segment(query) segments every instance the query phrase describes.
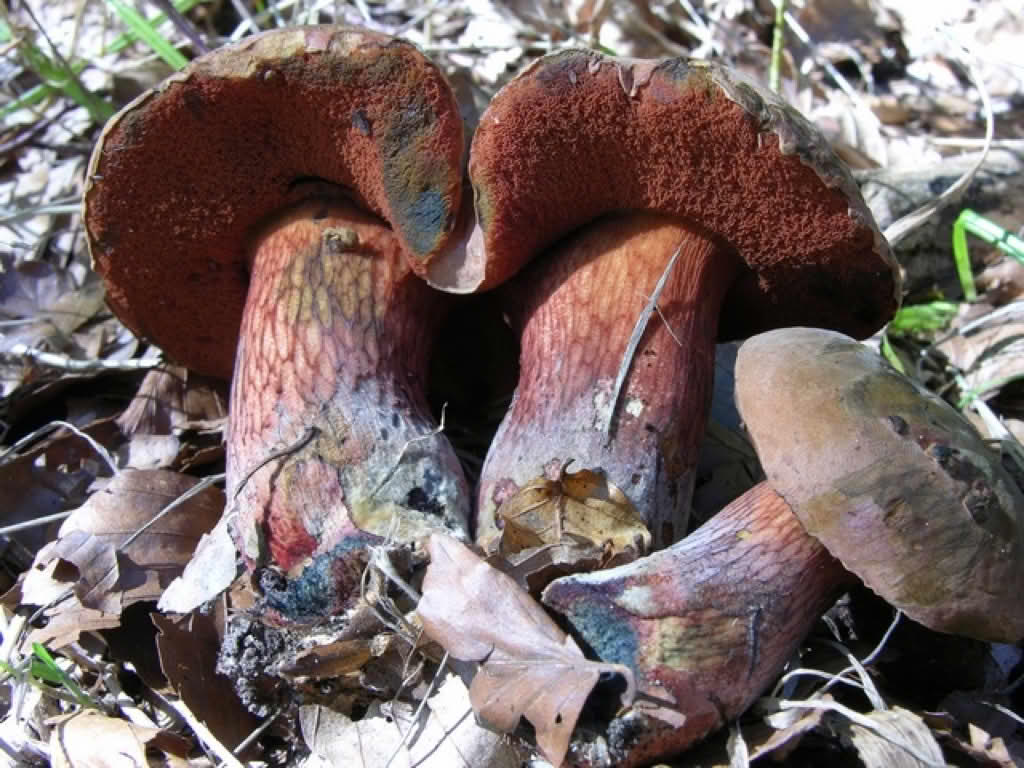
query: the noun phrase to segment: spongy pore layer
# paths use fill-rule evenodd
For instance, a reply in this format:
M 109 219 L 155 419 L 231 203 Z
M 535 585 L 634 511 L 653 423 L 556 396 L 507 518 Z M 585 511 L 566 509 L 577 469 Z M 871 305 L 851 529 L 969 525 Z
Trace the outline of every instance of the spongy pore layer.
M 427 260 L 443 243 L 455 225 L 462 187 L 463 128 L 454 96 L 439 70 L 411 45 L 375 33 L 341 27 L 306 27 L 257 36 L 203 58 L 130 105 L 109 124 L 91 165 L 85 208 L 95 267 L 107 280 L 108 300 L 118 315 L 134 331 L 158 343 L 172 357 L 203 373 L 229 378 L 248 281 L 246 255 L 254 234 L 303 196 L 306 182 L 317 181 L 354 201 L 389 222 L 412 261 Z
M 837 328 L 858 336 L 871 334 L 887 320 L 897 305 L 897 277 L 891 257 L 851 179 L 820 135 L 796 111 L 717 66 L 682 60 L 655 62 L 610 59 L 590 51 L 569 51 L 544 57 L 499 93 L 483 116 L 473 140 L 469 170 L 475 191 L 486 264 L 482 285 L 495 285 L 566 234 L 605 214 L 644 209 L 677 216 L 739 255 L 748 267 L 729 293 L 720 326 L 721 336 L 727 338 L 799 322 Z

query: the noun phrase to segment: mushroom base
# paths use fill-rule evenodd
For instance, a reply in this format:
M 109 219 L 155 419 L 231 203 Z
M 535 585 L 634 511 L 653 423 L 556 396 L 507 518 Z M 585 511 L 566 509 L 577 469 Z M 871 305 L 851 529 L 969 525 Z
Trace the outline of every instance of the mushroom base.
M 444 300 L 410 272 L 396 238 L 384 224 L 344 203 L 315 201 L 301 205 L 260 235 L 252 252 L 252 273 L 237 355 L 229 415 L 227 491 L 236 542 L 249 565 L 272 565 L 284 575 L 285 584 L 275 588 L 279 614 L 286 620 L 304 621 L 338 612 L 353 594 L 366 545 L 386 536 L 404 543 L 435 529 L 465 537 L 469 494 L 455 455 L 429 414 L 424 395 L 428 355 Z
M 602 661 L 625 664 L 633 669 L 640 694 L 634 706 L 598 732 L 592 728 L 577 740 L 571 762 L 580 766 L 634 766 L 683 750 L 743 712 L 779 673 L 839 589 L 852 578 L 821 544 L 807 534 L 784 500 L 762 482 L 739 498 L 691 535 L 670 548 L 618 568 L 554 580 L 545 590 L 542 601 L 565 619 L 576 641 Z
M 521 329 L 520 381 L 513 402 L 492 443 L 481 476 L 478 503 L 477 540 L 487 542 L 497 534 L 497 513 L 501 503 L 541 476 L 558 481 L 561 468 L 571 460 L 575 469 L 602 470 L 640 512 L 656 547 L 666 546 L 685 534 L 696 460 L 710 402 L 718 314 L 722 299 L 739 268 L 733 256 L 699 230 L 667 217 L 637 213 L 604 219 L 593 224 L 519 275 L 504 295 L 515 325 Z M 631 357 L 626 349 L 650 296 L 667 270 L 658 302 Z M 628 356 L 629 370 L 619 392 L 614 389 L 617 375 Z M 680 252 L 672 270 L 666 269 L 675 251 Z

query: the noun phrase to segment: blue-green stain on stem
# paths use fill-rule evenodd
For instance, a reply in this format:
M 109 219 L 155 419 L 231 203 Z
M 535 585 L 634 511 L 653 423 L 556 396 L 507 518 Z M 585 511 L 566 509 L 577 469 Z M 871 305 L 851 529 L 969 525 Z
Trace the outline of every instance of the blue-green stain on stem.
M 381 542 L 378 538 L 369 534 L 354 534 L 347 537 L 330 551 L 316 556 L 301 572 L 296 578 L 288 580 L 283 589 L 266 593 L 267 606 L 287 619 L 299 622 L 320 619 L 334 614 L 344 609 L 349 598 L 358 595 L 358 586 L 360 575 L 365 565 L 368 545 Z
M 562 611 L 575 630 L 576 636 L 588 645 L 602 662 L 623 664 L 636 672 L 637 639 L 628 621 L 628 615 L 600 594 L 594 595 L 584 586 L 578 591 L 568 584 L 564 588 L 578 593 L 570 598 L 569 606 L 563 605 L 557 597 L 552 602 L 557 611 Z

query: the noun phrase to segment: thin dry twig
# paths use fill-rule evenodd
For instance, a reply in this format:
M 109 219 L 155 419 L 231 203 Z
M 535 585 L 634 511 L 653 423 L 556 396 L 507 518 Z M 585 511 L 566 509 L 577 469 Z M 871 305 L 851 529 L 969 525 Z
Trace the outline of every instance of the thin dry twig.
M 237 499 L 242 490 L 255 473 L 273 461 L 285 457 L 302 449 L 320 433 L 320 429 L 314 425 L 308 427 L 298 439 L 289 445 L 270 453 L 244 474 L 233 494 L 233 499 Z
M 229 768 L 245 768 L 238 759 L 206 726 L 190 709 L 180 698 L 170 704 L 182 715 L 195 734 L 197 738 Z
M 115 476 L 119 473 L 119 469 L 108 451 L 93 438 L 69 422 L 61 420 L 55 420 L 23 437 L 0 455 L 0 465 L 6 464 L 11 456 L 17 458 L 19 451 L 37 440 L 61 428 L 67 429 L 81 439 L 87 442 L 93 449 L 108 465 Z
M 624 353 L 613 388 L 611 401 L 602 428 L 607 440 L 611 440 L 611 425 L 615 415 L 623 386 L 629 371 L 639 343 L 643 336 L 651 316 L 656 309 L 658 300 L 681 253 L 683 243 L 680 243 L 666 265 L 643 309 L 638 317 Z
M 12 345 L 2 356 L 5 360 L 24 362 L 29 361 L 50 368 L 73 373 L 90 373 L 118 371 L 123 372 L 130 372 L 154 369 L 164 364 L 160 358 L 148 358 L 121 360 L 91 359 L 85 360 L 75 359 L 63 354 L 42 351 L 22 343 Z
M 121 543 L 115 550 L 122 552 L 151 527 L 168 514 L 188 500 L 225 479 L 225 472 L 205 477 L 197 484 L 183 493 L 162 509 L 152 518 Z

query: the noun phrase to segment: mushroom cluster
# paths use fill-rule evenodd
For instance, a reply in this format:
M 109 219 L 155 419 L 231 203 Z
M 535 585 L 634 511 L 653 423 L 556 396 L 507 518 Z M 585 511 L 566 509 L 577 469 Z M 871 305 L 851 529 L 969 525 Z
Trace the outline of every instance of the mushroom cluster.
M 1024 635 L 1024 495 L 970 424 L 948 404 L 890 367 L 876 352 L 841 334 L 818 329 L 786 328 L 753 337 L 740 347 L 736 371 L 736 400 L 768 477 L 676 545 L 625 566 L 556 580 L 545 589 L 544 600 L 604 662 L 625 664 L 634 670 L 638 686 L 657 706 L 633 708 L 609 728 L 633 734 L 627 741 L 596 739 L 580 749 L 579 764 L 630 766 L 682 749 L 743 712 L 780 671 L 840 589 L 859 579 L 891 604 L 931 629 L 989 641 L 1018 642 Z
M 785 325 L 818 325 L 861 336 L 875 332 L 894 313 L 900 292 L 896 265 L 851 176 L 816 129 L 783 101 L 714 63 L 676 59 L 656 61 L 614 59 L 592 51 L 568 50 L 541 58 L 498 93 L 480 118 L 468 165 L 479 221 L 468 248 L 443 254 L 428 267 L 429 280 L 452 290 L 469 291 L 496 286 L 519 271 L 502 298 L 521 336 L 520 379 L 513 402 L 491 445 L 477 492 L 477 540 L 491 536 L 500 505 L 539 474 L 555 481 L 563 464 L 602 469 L 642 513 L 656 548 L 670 544 L 685 532 L 696 462 L 710 400 L 715 342 Z M 655 292 L 658 310 L 631 351 L 629 343 L 638 317 Z
M 717 64 L 684 60 L 618 60 L 593 51 L 566 50 L 539 59 L 493 98 L 468 145 L 455 96 L 440 71 L 411 45 L 376 33 L 348 27 L 304 27 L 271 31 L 209 54 L 129 105 L 107 125 L 90 165 L 83 216 L 96 269 L 107 280 L 109 305 L 128 326 L 198 372 L 233 378 L 227 443 L 227 488 L 234 540 L 250 568 L 269 566 L 280 578 L 263 580 L 270 622 L 313 622 L 349 607 L 369 543 L 414 540 L 433 530 L 485 540 L 495 534 L 500 506 L 540 475 L 555 481 L 567 463 L 602 473 L 631 500 L 660 552 L 619 568 L 555 580 L 543 599 L 602 660 L 632 667 L 650 706 L 622 714 L 613 725 L 630 738 L 591 744 L 577 756 L 580 763 L 631 765 L 679 750 L 742 711 L 778 671 L 835 591 L 857 576 L 909 615 L 932 627 L 987 639 L 1018 639 L 1024 630 L 1014 597 L 1023 588 L 1020 494 L 962 419 L 842 334 L 802 329 L 763 334 L 741 349 L 737 398 L 769 478 L 684 540 L 697 455 L 709 405 L 715 342 L 786 326 L 811 325 L 862 337 L 878 330 L 899 306 L 899 272 L 850 175 L 820 134 L 790 106 Z M 485 461 L 474 503 L 454 452 L 430 415 L 425 394 L 431 347 L 447 308 L 462 294 L 491 290 L 520 336 L 520 379 Z

